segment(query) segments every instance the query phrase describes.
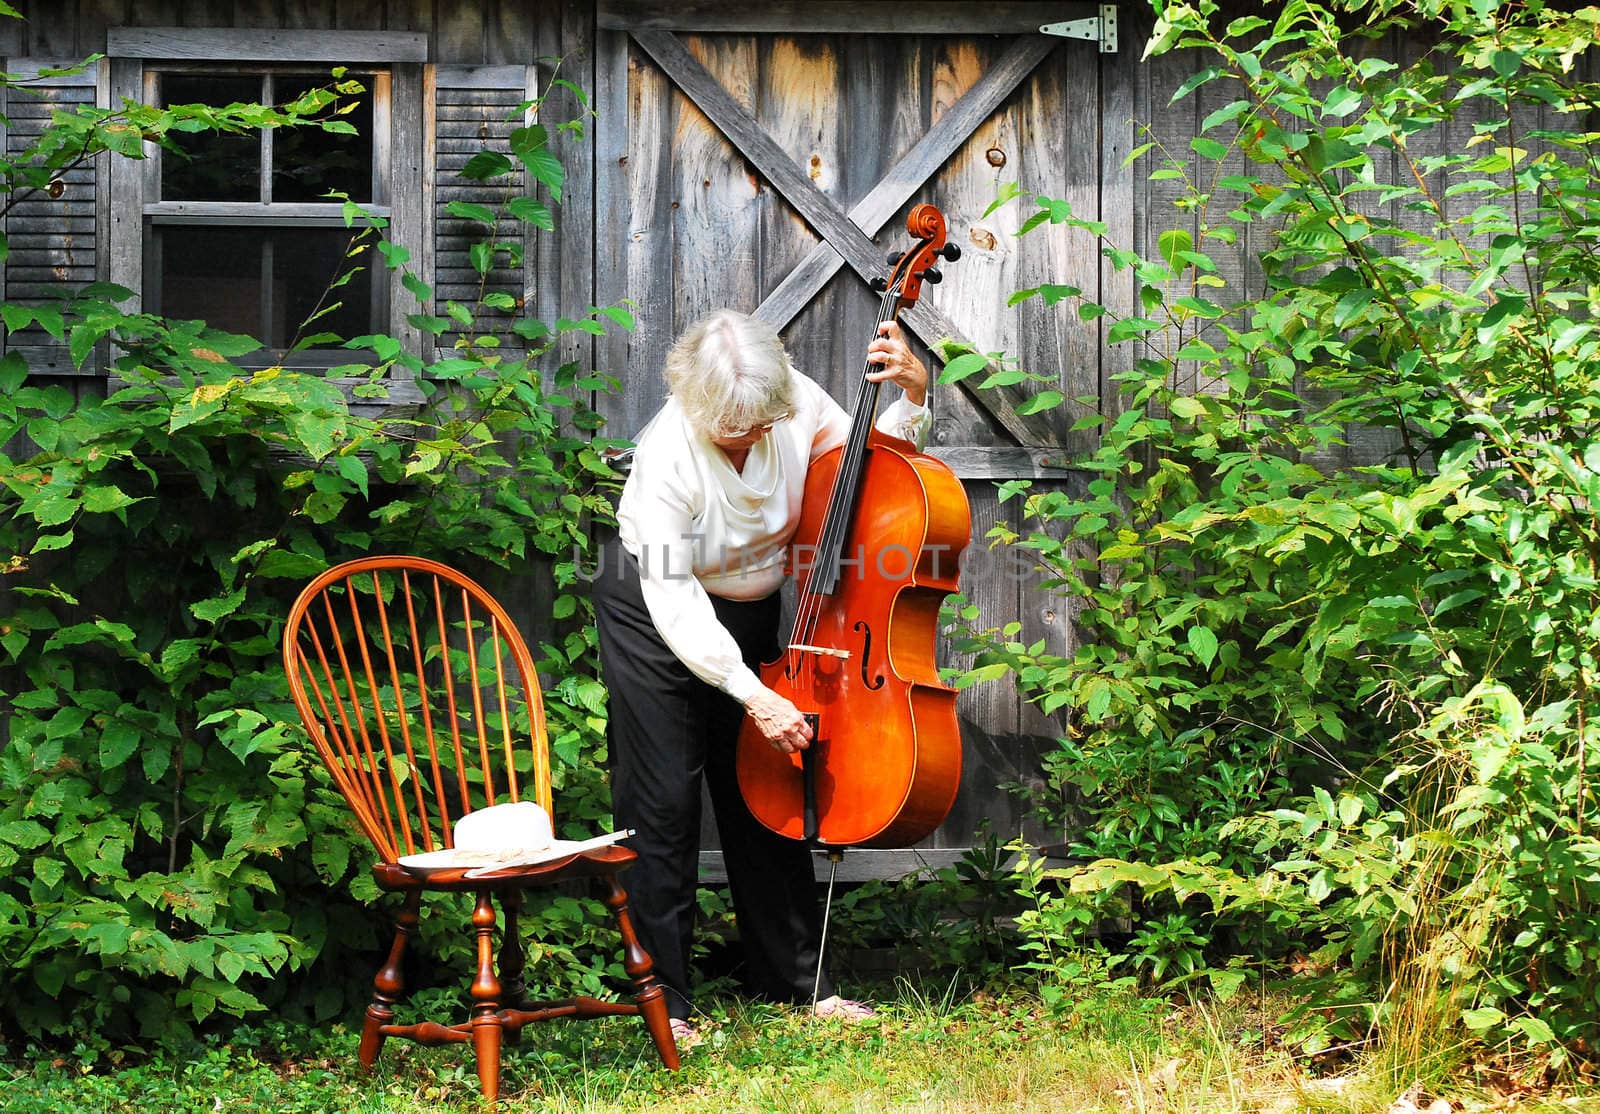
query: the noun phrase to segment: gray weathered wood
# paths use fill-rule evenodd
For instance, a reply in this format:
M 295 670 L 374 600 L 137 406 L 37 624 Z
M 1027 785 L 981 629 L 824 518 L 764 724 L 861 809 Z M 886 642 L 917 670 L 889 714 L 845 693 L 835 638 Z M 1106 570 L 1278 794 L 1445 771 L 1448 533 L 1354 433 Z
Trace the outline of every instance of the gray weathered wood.
M 885 34 L 904 35 L 930 34 L 953 35 L 1017 34 L 1035 32 L 1043 23 L 1099 15 L 1098 4 L 1073 2 L 975 4 L 937 0 L 911 5 L 851 0 L 766 0 L 758 4 L 731 4 L 708 0 L 598 0 L 597 23 L 601 29 L 747 33 Z
M 643 31 L 633 35 L 691 100 L 725 133 L 735 145 L 834 247 L 863 279 L 869 280 L 881 273 L 877 247 L 828 199 L 670 32 Z M 1017 415 L 1015 406 L 1028 398 L 1028 392 L 1014 388 L 997 388 L 978 399 L 1017 439 L 1036 444 L 1056 444 L 1059 438 L 1047 417 Z M 929 344 L 945 338 L 968 344 L 961 329 L 925 298 L 901 317 Z
M 513 220 L 494 230 L 495 242 L 515 245 L 524 254 L 521 264 L 513 269 L 501 255 L 487 274 L 481 275 L 471 266 L 469 247 L 491 234 L 486 226 L 467 220 L 453 219 L 447 208 L 453 201 L 481 205 L 499 214 L 511 197 L 527 192 L 526 173 L 519 168 L 510 176 L 482 181 L 461 178 L 460 172 L 472 155 L 484 149 L 510 155 L 509 136 L 527 121 L 519 107 L 529 99 L 527 66 L 459 67 L 441 65 L 434 68 L 434 101 L 432 106 L 434 163 L 433 216 L 434 225 L 432 269 L 435 298 L 434 313 L 445 317 L 448 300 L 475 311 L 487 295 L 500 292 L 516 300 L 519 310 L 526 304 L 527 290 L 524 278 L 531 228 Z M 486 307 L 473 318 L 473 334 L 498 336 L 502 348 L 520 348 L 523 342 L 510 328 L 514 315 Z M 458 151 L 440 151 L 440 139 L 452 140 Z M 489 76 L 500 80 L 498 87 L 484 84 Z M 468 83 L 465 91 L 457 88 L 458 77 Z
M 1060 478 L 1079 467 L 1067 450 L 1001 446 L 960 445 L 946 446 L 929 446 L 928 454 L 942 460 L 959 477 L 965 480 L 1004 480 L 1026 478 L 1043 479 Z
M 352 63 L 420 62 L 427 60 L 427 35 L 415 32 L 357 31 L 335 32 L 269 28 L 248 29 L 226 28 L 122 27 L 107 30 L 107 52 L 114 57 L 179 60 L 185 59 Z
M 848 219 L 870 237 L 876 235 L 886 221 L 900 209 L 969 137 L 974 129 L 1024 80 L 1054 47 L 1054 40 L 1041 36 L 1019 38 L 996 65 L 988 68 L 979 80 L 952 109 L 944 113 L 907 154 L 900 159 L 848 213 Z M 845 262 L 837 250 L 827 243 L 818 244 L 763 302 L 756 315 L 782 329 Z
M 63 189 L 57 198 L 42 190 L 14 199 L 6 216 L 6 233 L 17 238 L 5 262 L 4 294 L 8 301 L 19 304 L 48 305 L 103 277 L 102 198 L 97 162 L 87 161 L 60 177 Z M 80 74 L 43 79 L 30 91 L 8 90 L 6 107 L 5 155 L 21 160 L 49 126 L 52 114 L 97 105 L 108 93 L 102 86 L 103 66 L 95 66 Z M 94 375 L 98 361 L 92 357 L 80 368 L 73 365 L 66 345 L 35 326 L 6 336 L 6 350 L 25 357 L 32 372 L 65 375 Z M 6 63 L 12 73 L 34 74 L 59 64 L 46 59 L 14 59 Z M 65 237 L 66 243 L 51 243 L 51 237 Z
M 963 845 L 938 848 L 889 849 L 885 850 L 847 849 L 838 865 L 835 877 L 836 883 L 855 883 L 873 880 L 894 880 L 925 871 L 930 872 L 956 866 L 972 849 Z M 698 879 L 702 883 L 725 883 L 727 878 L 722 851 L 706 850 L 699 853 Z M 830 864 L 824 853 L 818 852 L 813 855 L 817 881 L 824 882 L 828 879 Z

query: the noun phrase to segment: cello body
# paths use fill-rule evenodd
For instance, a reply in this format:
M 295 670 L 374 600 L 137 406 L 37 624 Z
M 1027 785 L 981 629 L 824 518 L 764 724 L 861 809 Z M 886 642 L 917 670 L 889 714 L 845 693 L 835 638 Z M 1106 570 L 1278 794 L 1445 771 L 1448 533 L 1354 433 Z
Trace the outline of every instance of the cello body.
M 832 592 L 820 596 L 810 591 L 814 565 L 846 447 L 835 448 L 813 462 L 808 472 L 801 520 L 791 547 L 790 562 L 802 608 L 811 607 L 802 650 L 791 647 L 761 669 L 762 683 L 792 701 L 812 722 L 813 740 L 808 750 L 787 755 L 771 746 L 747 720 L 738 742 L 736 769 L 741 792 L 756 819 L 779 834 L 828 846 L 895 847 L 912 845 L 935 829 L 948 813 L 960 783 L 961 749 L 955 691 L 940 683 L 935 655 L 939 609 L 946 594 L 956 590 L 960 556 L 970 538 L 970 512 L 962 484 L 944 463 L 874 429 L 867 436 L 859 492 L 845 537 L 843 565 Z

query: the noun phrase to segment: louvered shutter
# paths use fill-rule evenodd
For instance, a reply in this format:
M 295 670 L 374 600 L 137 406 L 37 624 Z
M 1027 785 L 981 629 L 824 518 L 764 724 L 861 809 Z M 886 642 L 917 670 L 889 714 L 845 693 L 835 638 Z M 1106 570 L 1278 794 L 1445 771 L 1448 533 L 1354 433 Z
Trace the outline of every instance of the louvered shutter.
M 3 300 L 23 306 L 59 306 L 61 298 L 97 280 L 97 182 L 100 161 L 92 159 L 61 174 L 59 196 L 46 189 L 30 193 L 13 202 L 3 221 L 10 252 L 4 266 Z M 93 71 L 73 76 L 29 80 L 26 90 L 2 89 L 6 159 L 16 164 L 40 138 L 57 110 L 69 111 L 96 103 L 96 78 Z M 97 373 L 92 354 L 81 369 L 74 367 L 67 345 L 33 323 L 13 334 L 7 330 L 2 342 L 6 351 L 21 354 L 35 373 L 62 374 Z M 8 61 L 9 72 L 24 75 L 73 64 L 23 59 Z
M 488 149 L 511 157 L 509 140 L 513 131 L 528 122 L 520 107 L 530 96 L 528 66 L 440 67 L 435 68 L 433 129 L 434 183 L 432 206 L 435 314 L 448 318 L 447 302 L 455 302 L 476 314 L 471 331 L 500 337 L 502 347 L 522 347 L 523 341 L 510 328 L 531 295 L 529 283 L 533 230 L 521 222 L 505 221 L 496 229 L 495 242 L 514 246 L 511 253 L 496 251 L 489 274 L 481 276 L 472 264 L 471 245 L 488 237 L 488 228 L 451 211 L 452 201 L 482 206 L 501 215 L 509 198 L 527 192 L 526 172 L 517 163 L 514 175 L 480 182 L 462 178 L 460 172 L 476 153 Z M 510 296 L 515 309 L 482 308 L 483 296 L 492 293 Z M 460 323 L 452 320 L 451 333 L 460 329 Z

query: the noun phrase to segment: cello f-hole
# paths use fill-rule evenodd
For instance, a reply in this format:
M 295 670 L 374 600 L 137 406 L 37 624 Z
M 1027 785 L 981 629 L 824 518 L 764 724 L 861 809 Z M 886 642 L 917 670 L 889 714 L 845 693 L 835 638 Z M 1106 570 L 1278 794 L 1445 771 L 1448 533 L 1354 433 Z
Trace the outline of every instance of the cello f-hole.
M 871 651 L 872 635 L 870 626 L 864 621 L 857 621 L 854 625 L 853 629 L 863 634 L 863 642 L 861 652 L 861 675 L 863 684 L 870 690 L 880 689 L 885 684 L 885 678 L 881 672 L 874 677 L 869 677 L 868 666 Z

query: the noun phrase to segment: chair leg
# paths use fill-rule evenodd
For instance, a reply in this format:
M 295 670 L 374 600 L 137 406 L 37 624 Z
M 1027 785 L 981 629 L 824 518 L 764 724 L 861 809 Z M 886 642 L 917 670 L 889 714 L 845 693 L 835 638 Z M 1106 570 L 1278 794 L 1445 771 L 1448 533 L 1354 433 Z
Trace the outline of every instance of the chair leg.
M 493 901 L 489 891 L 480 891 L 471 920 L 477 937 L 477 974 L 471 986 L 472 1009 L 471 1030 L 475 1052 L 477 1073 L 485 1100 L 491 1105 L 497 1102 L 499 1086 L 500 1058 L 503 1030 L 498 1013 L 501 986 L 495 972 L 495 954 L 492 936 L 496 919 Z
M 653 961 L 639 942 L 628 911 L 626 892 L 613 874 L 603 878 L 607 890 L 601 897 L 615 919 L 622 939 L 625 969 L 635 988 L 634 996 L 641 1015 L 664 1065 L 670 1070 L 679 1069 L 679 1055 L 671 1030 L 669 1013 L 663 990 L 653 971 Z
M 509 890 L 500 895 L 503 920 L 502 942 L 497 961 L 502 1004 L 511 1008 L 522 1008 L 526 999 L 526 984 L 524 975 L 526 960 L 520 933 L 519 917 L 522 905 L 522 896 L 519 891 Z M 520 1044 L 521 1027 L 503 1034 L 506 1041 L 515 1046 Z
M 420 912 L 421 892 L 416 891 L 407 894 L 397 920 L 394 938 L 387 958 L 374 977 L 374 993 L 365 1015 L 358 1051 L 358 1061 L 362 1072 L 368 1071 L 375 1063 L 385 1039 L 379 1027 L 393 1022 L 395 1006 L 404 990 L 403 958 L 409 941 L 416 933 Z
M 504 922 L 501 947 L 498 958 L 498 970 L 504 1004 L 513 1007 L 520 1007 L 526 995 L 525 970 L 525 954 L 520 936 L 519 917 L 522 905 L 522 895 L 519 891 L 509 890 L 500 896 Z

